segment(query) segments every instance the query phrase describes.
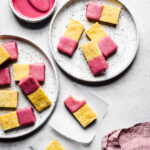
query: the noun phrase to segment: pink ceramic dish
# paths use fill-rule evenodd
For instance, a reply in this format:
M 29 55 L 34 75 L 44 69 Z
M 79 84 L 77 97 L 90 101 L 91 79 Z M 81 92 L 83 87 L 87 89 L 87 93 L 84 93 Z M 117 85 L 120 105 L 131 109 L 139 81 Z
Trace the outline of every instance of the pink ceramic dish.
M 14 13 L 18 18 L 27 22 L 34 23 L 42 21 L 48 18 L 54 11 L 55 6 L 56 4 L 56 0 L 40 0 L 41 2 L 42 3 L 44 2 L 42 1 L 47 1 L 50 3 L 45 2 L 45 3 L 44 7 L 40 7 L 40 2 L 39 4 L 37 0 L 37 4 L 36 1 L 32 0 L 9 0 L 9 3 L 11 8 Z

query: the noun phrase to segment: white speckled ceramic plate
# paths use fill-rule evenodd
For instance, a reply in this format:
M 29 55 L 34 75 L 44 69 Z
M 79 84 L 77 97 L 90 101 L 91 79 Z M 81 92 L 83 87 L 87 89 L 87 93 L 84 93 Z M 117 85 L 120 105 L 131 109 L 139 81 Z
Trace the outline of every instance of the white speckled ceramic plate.
M 1 35 L 0 38 L 0 44 L 5 43 L 3 42 L 13 41 L 17 42 L 18 46 L 19 54 L 18 61 L 10 63 L 8 65 L 10 69 L 11 75 L 11 85 L 10 87 L 0 88 L 1 90 L 4 89 L 9 89 L 18 90 L 19 94 L 18 101 L 18 109 L 23 108 L 28 106 L 32 106 L 32 105 L 23 93 L 16 82 L 13 79 L 13 64 L 16 63 L 27 63 L 44 62 L 46 66 L 46 77 L 45 81 L 41 86 L 50 99 L 51 99 L 52 103 L 51 107 L 50 107 L 39 113 L 34 109 L 36 111 L 34 111 L 37 118 L 36 123 L 32 126 L 14 129 L 7 132 L 3 132 L 0 126 L 0 138 L 15 138 L 23 136 L 28 134 L 40 127 L 50 116 L 52 113 L 57 101 L 58 92 L 59 90 L 58 77 L 52 61 L 49 58 L 40 48 L 33 43 L 23 38 L 15 36 L 7 35 Z M 12 111 L 14 110 L 4 110 L 0 109 L 0 114 L 4 114 Z
M 85 25 L 85 30 L 86 30 L 91 26 L 92 26 L 94 22 L 91 22 L 87 20 L 85 16 L 86 12 L 86 6 L 89 1 L 90 0 L 71 0 L 68 2 L 63 6 L 59 10 L 55 15 L 51 23 L 50 28 L 49 36 L 50 38 L 50 45 L 53 56 L 58 65 L 68 74 L 73 77 L 80 80 L 90 82 L 100 82 L 105 81 L 111 79 L 115 77 L 124 71 L 131 63 L 136 55 L 138 47 L 138 42 L 139 42 L 136 24 L 133 17 L 129 11 L 124 5 L 120 3 L 115 3 L 114 1 L 116 0 L 95 0 L 93 1 L 97 1 L 102 4 L 111 5 L 118 7 L 120 7 L 120 5 L 118 4 L 121 4 L 122 8 L 118 25 L 116 27 L 107 25 L 101 24 L 103 28 L 114 40 L 118 45 L 119 47 L 117 53 L 107 59 L 108 65 L 109 63 L 109 68 L 107 71 L 96 77 L 93 76 L 83 55 L 81 49 L 81 45 L 89 41 L 84 32 L 82 36 L 77 49 L 72 57 L 73 58 L 70 58 L 62 54 L 57 51 L 57 46 L 60 36 L 62 36 L 65 30 L 68 23 L 71 18 L 79 21 Z

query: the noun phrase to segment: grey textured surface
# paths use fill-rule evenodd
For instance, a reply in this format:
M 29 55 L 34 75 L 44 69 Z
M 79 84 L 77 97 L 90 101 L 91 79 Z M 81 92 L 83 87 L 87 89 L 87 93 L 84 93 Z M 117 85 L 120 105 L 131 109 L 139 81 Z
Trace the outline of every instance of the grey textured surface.
M 101 140 L 101 136 L 115 129 L 122 127 L 126 127 L 138 122 L 149 121 L 150 119 L 150 90 L 149 86 L 150 80 L 150 66 L 149 68 L 150 58 L 149 60 L 150 52 L 149 48 L 150 42 L 149 38 L 150 32 L 150 25 L 149 16 L 150 0 L 144 0 L 143 1 L 137 0 L 122 0 L 130 9 L 132 13 L 135 17 L 139 26 L 140 36 L 141 41 L 138 53 L 135 60 L 130 68 L 120 76 L 116 79 L 110 82 L 104 84 L 98 85 L 83 85 L 83 87 L 89 89 L 98 96 L 105 100 L 110 105 L 108 114 L 103 121 L 102 125 L 99 129 L 98 134 L 94 141 L 87 148 L 87 150 L 100 150 Z M 12 13 L 9 7 L 7 0 L 1 0 L 0 8 L 0 34 L 14 34 L 25 37 L 30 40 L 31 40 L 41 47 L 45 52 L 49 52 L 48 35 L 48 30 L 50 19 L 42 23 L 38 24 L 32 25 L 19 21 Z M 39 138 L 44 138 L 45 131 L 48 126 L 47 122 L 39 131 L 25 138 L 8 142 L 0 141 L 0 150 L 19 150 L 21 149 L 26 150 L 30 149 L 28 147 Z M 65 74 L 57 67 L 57 68 L 59 74 L 61 87 L 60 98 L 65 90 L 64 85 L 67 87 L 72 83 L 72 79 Z M 57 9 L 63 2 L 62 0 L 58 0 Z M 75 146 L 76 144 L 71 145 Z

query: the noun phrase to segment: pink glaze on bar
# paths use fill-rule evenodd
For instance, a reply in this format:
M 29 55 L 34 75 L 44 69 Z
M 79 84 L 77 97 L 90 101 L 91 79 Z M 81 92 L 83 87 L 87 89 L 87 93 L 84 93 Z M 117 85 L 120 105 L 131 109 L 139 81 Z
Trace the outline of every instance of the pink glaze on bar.
M 103 8 L 103 5 L 99 4 L 95 2 L 89 2 L 86 9 L 86 17 L 89 19 L 95 20 L 99 20 L 101 16 Z
M 114 41 L 112 40 L 110 36 L 107 36 L 103 38 L 98 44 L 98 45 L 104 56 L 105 57 L 107 58 L 109 56 L 117 51 L 118 47 Z
M 11 82 L 10 72 L 8 67 L 0 69 L 0 86 L 2 86 L 10 84 Z
M 85 104 L 86 104 L 86 101 L 84 100 L 80 101 L 76 100 L 71 96 L 69 96 L 64 102 L 64 103 L 66 106 L 70 111 L 70 112 L 74 113 L 75 112 L 79 109 Z
M 9 54 L 10 56 L 10 60 L 17 60 L 18 58 L 18 47 L 16 42 L 10 41 L 12 42 L 8 42 L 3 44 L 2 45 Z
M 31 3 L 27 0 L 12 0 L 13 6 L 16 11 L 26 17 L 33 18 L 37 18 L 42 17 L 48 14 L 52 9 L 54 5 L 55 1 L 56 0 L 49 0 L 50 6 L 48 10 L 43 12 L 41 11 L 40 11 L 31 5 Z
M 34 124 L 36 120 L 36 115 L 35 117 L 34 112 L 32 108 L 33 107 L 28 107 L 23 109 L 17 110 L 17 113 L 18 119 L 20 126 L 25 126 Z
M 49 0 L 28 0 L 33 7 L 38 10 L 43 12 L 48 11 L 50 7 L 50 3 Z
M 70 56 L 72 56 L 77 47 L 78 43 L 78 42 L 70 38 L 64 36 L 63 35 L 60 39 L 57 47 L 58 51 L 66 54 Z
M 45 64 L 43 63 L 36 63 L 34 64 L 30 64 L 29 67 L 29 74 L 31 75 L 37 80 L 41 82 L 44 82 L 45 80 Z
M 99 56 L 89 61 L 88 60 L 88 64 L 94 76 L 95 75 L 96 76 L 97 75 L 104 71 L 109 67 L 104 57 L 105 56 L 100 55 L 102 56 Z
M 19 85 L 25 94 L 28 95 L 32 93 L 37 90 L 40 86 L 37 80 L 32 76 L 28 76 L 28 77 L 22 79 L 19 83 Z

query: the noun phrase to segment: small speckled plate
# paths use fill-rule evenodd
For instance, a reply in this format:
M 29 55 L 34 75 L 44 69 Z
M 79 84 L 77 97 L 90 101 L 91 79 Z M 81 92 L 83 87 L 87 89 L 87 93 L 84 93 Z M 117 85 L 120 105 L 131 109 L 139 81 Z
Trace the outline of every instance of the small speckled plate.
M 93 0 L 98 2 L 99 3 L 118 7 L 122 7 L 122 8 L 118 25 L 116 27 L 107 25 L 101 24 L 104 30 L 112 37 L 119 47 L 117 53 L 107 59 L 107 61 L 109 65 L 109 69 L 107 69 L 107 71 L 96 77 L 93 76 L 83 55 L 81 49 L 81 45 L 86 43 L 89 41 L 84 32 L 82 36 L 77 49 L 72 57 L 73 58 L 70 58 L 62 54 L 57 51 L 57 46 L 60 36 L 62 36 L 65 30 L 68 23 L 71 18 L 77 20 L 83 24 L 85 25 L 85 30 L 86 30 L 95 23 L 90 21 L 86 19 L 86 6 L 89 1 L 90 0 L 71 0 L 61 7 L 55 15 L 51 23 L 50 27 L 49 38 L 51 51 L 55 60 L 60 67 L 68 74 L 76 79 L 88 82 L 101 82 L 112 79 L 113 78 L 117 76 L 125 70 L 131 63 L 136 55 L 138 49 L 138 45 L 139 41 L 137 29 L 135 21 L 133 17 L 129 11 L 124 5 L 119 2 L 115 0 Z
M 59 89 L 59 85 L 57 73 L 52 61 L 50 59 L 40 48 L 30 41 L 26 39 L 20 37 L 9 35 L 1 35 L 0 38 L 0 44 L 5 43 L 3 42 L 13 41 L 17 42 L 19 54 L 18 61 L 7 64 L 10 69 L 11 75 L 11 86 L 0 88 L 1 90 L 3 89 L 7 89 L 16 90 L 19 92 L 18 103 L 18 109 L 30 106 L 34 107 L 32 105 L 23 93 L 16 82 L 13 79 L 13 64 L 16 63 L 28 63 L 28 64 L 32 63 L 41 62 L 45 63 L 46 67 L 45 81 L 41 86 L 47 95 L 51 100 L 52 101 L 52 105 L 48 108 L 39 113 L 34 109 L 34 112 L 37 118 L 36 122 L 34 125 L 26 127 L 14 129 L 7 132 L 3 132 L 0 126 L 0 139 L 2 138 L 4 139 L 17 138 L 28 134 L 34 131 L 40 127 L 41 125 L 45 123 L 52 113 L 57 101 L 58 93 Z M 8 110 L 0 109 L 0 115 L 3 114 L 14 111 L 16 110 Z

